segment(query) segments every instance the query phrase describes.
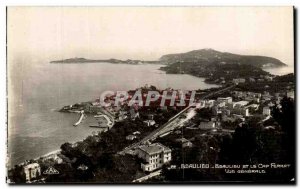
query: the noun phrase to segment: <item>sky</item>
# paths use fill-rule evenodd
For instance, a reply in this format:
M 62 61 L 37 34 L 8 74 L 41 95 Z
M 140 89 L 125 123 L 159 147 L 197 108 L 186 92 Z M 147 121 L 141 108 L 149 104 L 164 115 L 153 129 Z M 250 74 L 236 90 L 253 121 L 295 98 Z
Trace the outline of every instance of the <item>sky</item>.
M 288 7 L 9 7 L 7 14 L 7 25 L 8 57 L 31 56 L 41 59 L 50 60 L 78 57 L 94 59 L 105 59 L 109 58 L 128 59 L 156 60 L 165 54 L 186 52 L 197 49 L 210 48 L 220 51 L 249 55 L 260 55 L 274 57 L 289 65 L 293 65 L 293 7 Z

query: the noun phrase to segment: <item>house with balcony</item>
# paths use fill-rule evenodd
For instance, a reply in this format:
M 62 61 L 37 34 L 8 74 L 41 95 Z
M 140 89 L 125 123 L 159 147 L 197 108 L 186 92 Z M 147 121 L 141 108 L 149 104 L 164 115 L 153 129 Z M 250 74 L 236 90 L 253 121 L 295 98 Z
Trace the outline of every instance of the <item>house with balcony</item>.
M 144 161 L 141 164 L 142 171 L 149 172 L 156 170 L 160 168 L 165 164 L 171 161 L 171 149 L 159 143 L 156 143 L 152 144 L 139 146 L 136 150 L 136 155 Z

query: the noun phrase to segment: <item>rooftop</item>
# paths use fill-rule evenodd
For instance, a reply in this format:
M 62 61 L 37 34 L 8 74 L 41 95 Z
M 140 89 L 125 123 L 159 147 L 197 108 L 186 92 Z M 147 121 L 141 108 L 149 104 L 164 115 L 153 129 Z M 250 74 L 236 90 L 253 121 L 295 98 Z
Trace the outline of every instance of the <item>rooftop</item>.
M 182 143 L 191 142 L 185 138 L 179 138 L 181 139 L 176 139 L 177 142 L 180 142 Z
M 145 152 L 151 155 L 152 154 L 154 154 L 164 152 L 170 152 L 171 150 L 171 149 L 159 143 L 155 143 L 153 144 L 140 146 L 139 149 L 140 149 Z
M 32 163 L 30 164 L 29 164 L 25 166 L 24 165 L 24 169 L 31 169 L 39 167 L 39 164 L 37 163 Z
M 250 102 L 248 101 L 237 101 L 239 102 L 234 102 L 235 105 L 239 105 L 244 106 L 248 104 Z
M 232 97 L 218 97 L 218 101 L 219 100 L 227 99 L 225 100 L 229 99 L 232 99 Z

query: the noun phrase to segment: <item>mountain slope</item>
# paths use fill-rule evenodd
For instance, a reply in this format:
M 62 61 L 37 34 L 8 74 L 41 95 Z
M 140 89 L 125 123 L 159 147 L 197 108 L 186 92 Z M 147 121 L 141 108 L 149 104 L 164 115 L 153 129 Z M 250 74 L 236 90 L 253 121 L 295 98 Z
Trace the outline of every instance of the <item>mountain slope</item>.
M 225 63 L 234 64 L 238 64 L 243 65 L 250 64 L 254 66 L 262 68 L 263 67 L 278 67 L 285 66 L 287 65 L 283 63 L 279 60 L 271 57 L 261 56 L 257 56 L 241 55 L 224 52 L 220 52 L 212 49 L 202 49 L 200 50 L 196 50 L 185 53 L 173 54 L 163 55 L 160 59 L 161 62 L 165 64 L 170 64 L 178 62 L 193 62 L 204 65 L 212 63 L 220 63 L 227 64 Z

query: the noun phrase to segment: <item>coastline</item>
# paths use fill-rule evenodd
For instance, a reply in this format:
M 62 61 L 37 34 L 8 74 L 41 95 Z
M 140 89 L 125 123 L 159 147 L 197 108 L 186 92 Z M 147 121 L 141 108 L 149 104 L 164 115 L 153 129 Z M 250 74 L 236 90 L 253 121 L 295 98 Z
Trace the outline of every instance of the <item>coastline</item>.
M 55 156 L 59 154 L 60 154 L 61 150 L 62 149 L 55 149 L 57 150 L 53 150 L 47 153 L 36 157 L 31 160 L 38 161 L 40 159 L 44 160 L 43 159 L 53 158 L 53 156 Z M 22 166 L 26 164 L 28 160 L 26 160 L 20 163 L 15 164 L 12 166 L 11 167 L 7 166 L 9 170 L 10 169 L 13 169 L 16 165 L 18 166 Z M 82 139 L 78 141 L 72 142 L 70 142 L 71 145 L 75 145 L 80 142 L 82 142 L 85 138 Z
M 37 161 L 40 159 L 44 160 L 42 159 L 55 158 L 53 157 L 61 153 L 61 149 L 56 149 L 54 150 L 53 150 L 42 155 L 38 156 L 34 158 L 32 158 L 32 160 Z M 9 166 L 7 164 L 7 168 L 9 169 L 13 169 L 14 166 L 19 165 L 17 166 L 22 166 L 26 164 L 29 159 L 27 159 L 22 162 Z M 80 142 L 84 141 L 88 136 L 92 136 L 92 133 L 86 137 L 82 138 L 82 139 L 71 142 L 68 142 L 73 146 L 79 143 Z M 63 112 L 63 111 L 60 113 L 80 113 L 78 112 L 69 112 L 67 111 Z M 101 132 L 105 132 L 108 130 L 104 130 L 104 129 L 99 132 L 103 133 Z M 115 120 L 109 116 L 107 117 L 110 117 L 112 120 L 114 124 Z M 102 114 L 105 115 L 107 114 Z M 113 125 L 112 126 L 113 128 Z
M 263 70 L 277 76 L 280 76 L 292 73 L 294 74 L 295 72 L 295 67 L 287 65 L 288 66 L 277 67 L 273 67 L 263 68 Z
M 58 150 L 54 150 L 50 152 L 36 158 L 33 160 L 36 160 L 40 158 L 45 158 L 50 156 L 59 154 L 61 151 L 60 149 L 56 149 Z
M 46 158 L 50 156 L 59 154 L 61 150 L 59 149 L 60 148 L 56 149 L 42 155 L 38 156 L 32 159 L 37 160 L 41 158 Z M 23 162 L 12 165 L 11 166 L 10 168 L 14 167 L 16 165 L 20 165 L 24 164 L 27 160 L 23 161 Z M 86 138 L 83 138 L 83 139 L 71 142 L 69 143 L 73 144 L 77 144 L 76 143 L 81 141 Z M 216 83 L 204 81 L 206 83 L 210 84 L 214 84 Z M 196 76 L 189 74 L 187 74 L 195 77 L 198 77 Z M 167 71 L 164 70 L 158 69 L 165 72 Z M 218 86 L 221 87 L 222 87 L 222 85 Z M 73 112 L 76 113 L 80 113 L 78 112 Z M 175 75 L 179 75 L 181 74 L 177 74 Z M 201 77 L 204 78 L 206 77 Z M 276 69 L 278 69 L 277 67 Z M 166 74 L 168 74 L 167 72 Z M 101 132 L 103 132 L 102 130 Z
M 30 150 L 23 152 L 27 154 L 18 153 L 21 151 L 12 152 L 14 151 L 8 153 L 15 157 L 21 157 L 17 159 L 12 158 L 8 160 L 7 165 L 10 168 L 14 167 L 14 166 L 22 163 L 27 160 L 34 159 L 46 156 L 50 154 L 54 151 L 55 151 L 59 150 L 60 146 L 64 142 L 59 142 L 59 143 L 54 141 L 55 145 L 51 145 L 51 147 L 43 148 L 43 150 L 39 150 L 34 148 L 31 148 Z M 58 110 L 60 110 L 61 106 L 65 104 L 63 100 L 70 97 L 62 98 L 62 99 L 60 103 L 49 103 L 49 105 L 51 105 L 51 114 L 49 118 L 49 121 L 53 117 L 57 118 L 56 112 L 57 113 L 61 114 L 59 115 L 60 119 L 65 119 L 62 117 L 66 117 Z M 81 132 L 86 134 L 80 134 L 76 135 L 76 138 L 68 137 L 72 140 L 67 140 L 66 142 L 74 143 L 80 140 L 84 139 L 88 136 L 92 134 L 93 129 L 102 132 L 102 129 L 96 128 L 88 128 Z M 77 115 L 75 111 L 75 118 L 72 117 L 67 115 L 66 118 L 67 122 L 64 121 L 63 120 L 61 124 L 65 127 L 63 128 L 69 128 L 67 129 L 63 129 L 64 132 L 69 129 L 71 130 L 75 130 L 72 125 L 77 121 Z M 67 101 L 66 104 L 72 104 L 78 102 L 87 102 L 94 98 L 94 96 L 98 97 L 97 96 L 92 94 L 97 94 L 97 92 L 92 91 L 88 93 L 93 95 L 86 95 L 87 97 L 82 99 L 75 97 L 76 98 L 73 97 L 71 101 Z M 124 65 L 125 68 L 131 67 L 134 71 L 136 68 L 140 68 L 143 74 L 143 70 L 148 70 L 148 66 L 146 64 L 144 65 Z M 45 123 L 48 119 L 48 114 L 46 110 L 42 115 L 37 118 L 40 118 L 36 120 L 43 119 L 41 123 L 43 123 L 43 125 L 47 125 L 47 123 Z M 161 71 L 157 70 L 161 65 L 157 66 L 150 66 L 149 69 L 151 69 L 152 73 L 160 72 Z M 118 67 L 114 65 L 116 64 L 105 63 L 101 65 L 98 65 L 98 67 L 101 67 L 107 65 L 113 66 L 108 68 L 113 68 Z M 161 72 L 161 74 L 157 74 L 157 77 L 162 77 L 164 78 L 169 76 L 165 76 L 164 72 Z M 36 128 L 40 128 L 44 130 L 45 131 L 44 127 L 39 127 L 39 123 L 33 122 Z M 58 122 L 54 122 L 48 125 L 49 128 L 52 128 L 54 126 L 49 126 Z M 130 85 L 127 89 L 131 89 L 135 87 Z M 41 136 L 39 140 L 40 141 L 42 141 L 44 136 Z M 27 141 L 25 145 L 21 144 L 22 147 L 27 145 Z M 76 130 L 84 130 L 80 128 L 79 128 Z M 34 140 L 29 137 L 30 141 Z M 54 67 L 54 71 L 56 71 L 56 67 Z M 42 148 L 42 145 L 48 145 L 43 143 L 41 146 Z M 78 131 L 74 131 L 75 134 Z M 13 154 L 11 153 L 16 153 L 17 155 Z M 80 135 L 85 135 L 81 137 Z M 150 81 L 146 81 L 144 82 L 148 82 Z M 88 67 L 87 64 L 86 67 Z M 49 100 L 49 98 L 46 99 Z M 68 67 L 67 65 L 66 68 Z M 52 66 L 51 69 L 53 68 Z M 166 86 L 161 86 L 164 87 Z M 193 88 L 195 87 L 190 87 Z M 26 120 L 29 121 L 31 120 Z
M 50 158 L 52 156 L 57 155 L 62 151 L 59 149 L 55 150 L 54 150 L 47 153 L 43 155 L 39 156 L 36 157 L 31 160 L 38 161 L 39 159 L 43 159 Z M 8 170 L 9 169 L 12 169 L 16 166 L 22 166 L 26 164 L 28 160 L 27 160 L 23 161 L 23 162 L 12 165 L 11 167 L 7 165 Z

